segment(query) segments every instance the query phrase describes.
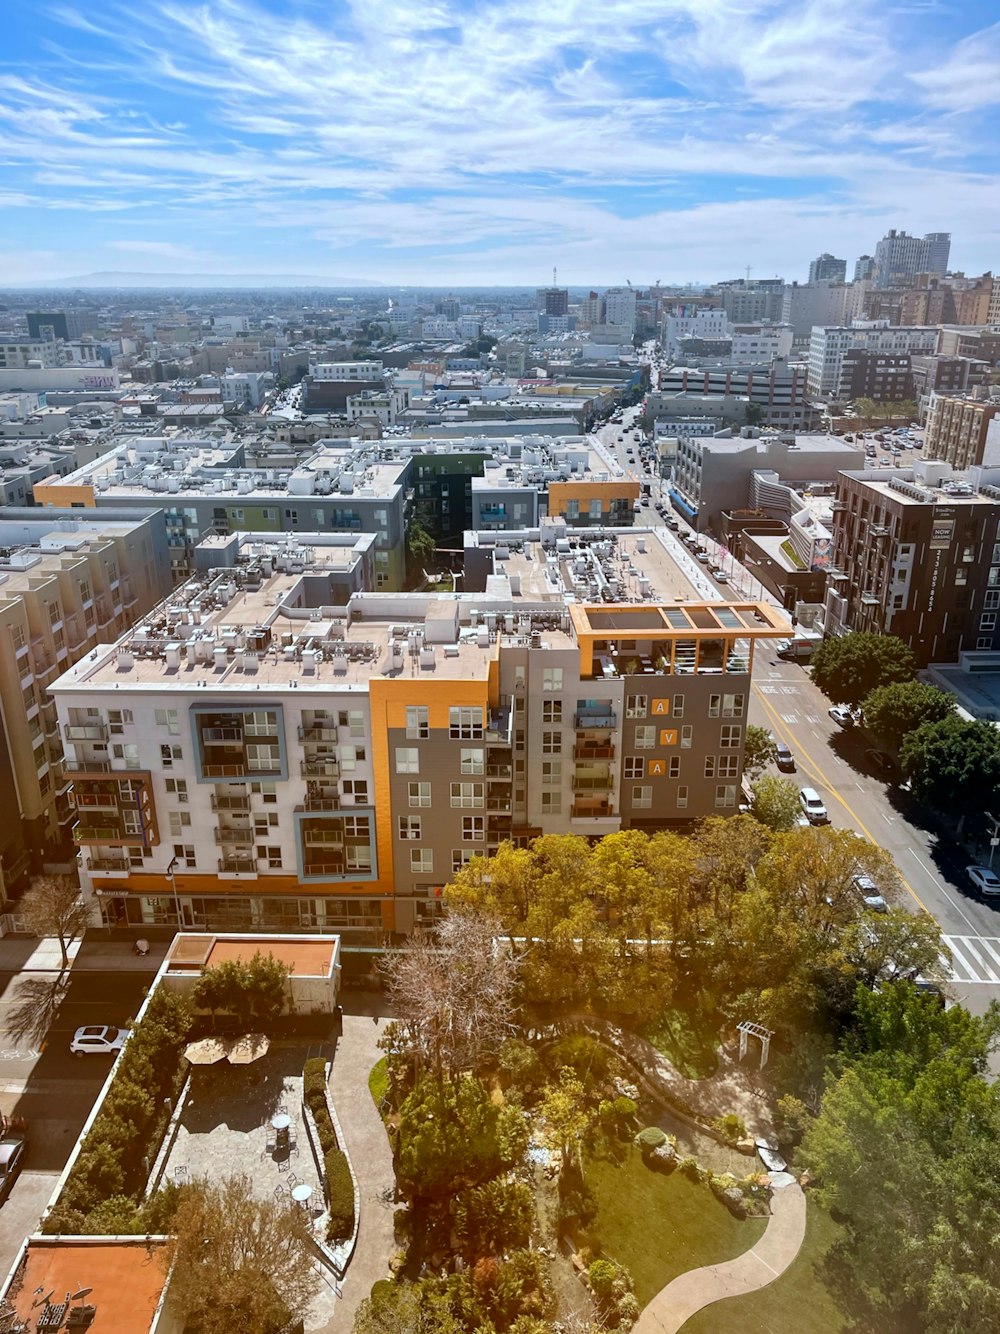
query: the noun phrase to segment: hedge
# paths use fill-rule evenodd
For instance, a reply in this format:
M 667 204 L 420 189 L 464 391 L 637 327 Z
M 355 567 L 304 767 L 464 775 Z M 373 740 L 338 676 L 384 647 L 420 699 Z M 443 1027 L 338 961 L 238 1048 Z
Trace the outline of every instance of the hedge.
M 339 1241 L 351 1237 L 354 1227 L 354 1186 L 347 1158 L 339 1147 L 328 1105 L 326 1082 L 326 1060 L 320 1057 L 308 1059 L 303 1069 L 303 1097 L 312 1114 L 316 1126 L 324 1161 L 328 1202 L 330 1215 L 327 1233 L 328 1240 Z

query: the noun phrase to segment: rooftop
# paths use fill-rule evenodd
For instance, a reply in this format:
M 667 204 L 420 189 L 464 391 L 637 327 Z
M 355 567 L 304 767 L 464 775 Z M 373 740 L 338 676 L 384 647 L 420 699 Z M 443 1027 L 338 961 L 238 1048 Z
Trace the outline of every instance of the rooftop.
M 29 1240 L 19 1287 L 7 1291 L 6 1300 L 23 1320 L 38 1321 L 47 1307 L 43 1294 L 48 1294 L 50 1304 L 61 1304 L 79 1292 L 85 1295 L 70 1303 L 73 1307 L 85 1304 L 97 1308 L 88 1328 L 89 1334 L 150 1334 L 165 1279 L 161 1262 L 162 1244 L 141 1239 L 69 1239 L 38 1236 Z

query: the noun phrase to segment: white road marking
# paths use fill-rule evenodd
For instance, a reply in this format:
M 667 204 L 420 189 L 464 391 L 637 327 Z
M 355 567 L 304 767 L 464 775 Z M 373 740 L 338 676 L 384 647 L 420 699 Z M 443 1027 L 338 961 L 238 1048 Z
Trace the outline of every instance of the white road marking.
M 1000 985 L 1000 937 L 987 938 L 976 936 L 944 936 L 943 940 L 952 955 L 951 966 L 946 968 L 954 981 L 966 984 Z
M 988 979 L 992 981 L 1000 982 L 1000 978 L 983 958 L 972 939 L 968 939 L 965 943 L 967 949 L 974 959 L 981 970 L 988 975 Z

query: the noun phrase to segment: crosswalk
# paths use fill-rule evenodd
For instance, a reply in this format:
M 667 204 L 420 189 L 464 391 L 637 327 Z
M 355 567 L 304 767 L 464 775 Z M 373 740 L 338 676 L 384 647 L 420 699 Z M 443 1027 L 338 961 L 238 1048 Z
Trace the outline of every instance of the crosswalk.
M 961 983 L 1000 984 L 1000 937 L 987 938 L 978 936 L 955 936 L 945 935 L 943 940 L 951 954 L 951 962 L 949 970 L 952 980 Z

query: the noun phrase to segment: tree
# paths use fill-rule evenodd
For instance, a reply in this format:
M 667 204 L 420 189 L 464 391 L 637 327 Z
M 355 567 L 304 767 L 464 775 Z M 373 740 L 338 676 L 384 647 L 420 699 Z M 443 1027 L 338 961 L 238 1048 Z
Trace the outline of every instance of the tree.
M 765 769 L 774 758 L 775 752 L 775 740 L 769 730 L 754 724 L 749 724 L 746 729 L 745 737 L 743 770 L 747 778 L 752 780 Z
M 969 815 L 990 808 L 1000 793 L 1000 733 L 990 723 L 964 720 L 955 714 L 936 722 L 923 724 L 905 736 L 900 749 L 900 765 L 914 795 L 943 812 L 958 812 L 956 828 L 960 833 Z
M 410 523 L 406 536 L 406 554 L 410 581 L 412 585 L 418 582 L 423 572 L 433 561 L 436 548 L 434 539 L 418 518 L 414 518 Z
M 548 1087 L 543 1096 L 539 1111 L 559 1149 L 563 1168 L 579 1165 L 581 1141 L 593 1122 L 593 1112 L 588 1104 L 584 1084 L 571 1067 L 563 1067 L 559 1072 L 558 1082 Z
M 90 922 L 90 912 L 81 897 L 78 885 L 70 876 L 46 875 L 33 880 L 20 905 L 21 916 L 28 931 L 40 937 L 56 937 L 60 946 L 62 968 L 68 967 L 68 945 L 85 931 Z
M 854 632 L 838 638 L 828 638 L 819 645 L 812 658 L 812 672 L 815 683 L 833 702 L 858 707 L 866 696 L 879 686 L 912 680 L 916 671 L 916 658 L 909 646 L 896 636 Z
M 923 724 L 938 722 L 956 712 L 953 697 L 931 685 L 914 680 L 910 680 L 877 687 L 864 698 L 862 705 L 865 724 L 888 748 L 897 754 L 905 736 Z
M 754 403 L 748 400 L 745 409 L 745 424 L 748 426 L 759 426 L 765 421 L 765 413 L 763 407 L 759 404 Z
M 801 810 L 798 786 L 793 781 L 772 775 L 762 775 L 754 780 L 751 786 L 751 812 L 757 821 L 775 832 L 790 830 L 795 827 Z
M 867 429 L 876 417 L 878 412 L 879 406 L 871 397 L 862 397 L 855 400 L 854 404 L 857 414 L 861 420 L 863 428 Z
M 234 1329 L 252 1329 L 262 1334 L 280 1334 L 294 1318 L 304 1315 L 313 1289 L 308 1227 L 303 1213 L 295 1205 L 255 1196 L 252 1178 L 244 1173 L 214 1185 L 205 1180 L 197 1181 L 181 1194 L 173 1221 L 173 1237 L 166 1250 L 167 1269 L 173 1267 L 168 1298 L 181 1320 L 201 1334 L 223 1334 Z
M 428 1068 L 438 1077 L 456 1075 L 463 1070 L 480 1068 L 485 1060 L 495 1056 L 513 1029 L 518 960 L 500 939 L 502 928 L 494 917 L 457 908 L 445 917 L 433 938 L 423 937 L 412 940 L 404 950 L 388 955 L 381 968 L 387 983 L 391 1011 L 399 1016 L 400 1032 L 419 1069 Z
M 282 1014 L 287 999 L 289 967 L 271 955 L 256 951 L 250 961 L 228 960 L 203 970 L 194 987 L 193 996 L 195 1005 L 208 1010 L 249 1018 L 255 1026 L 268 1027 Z

